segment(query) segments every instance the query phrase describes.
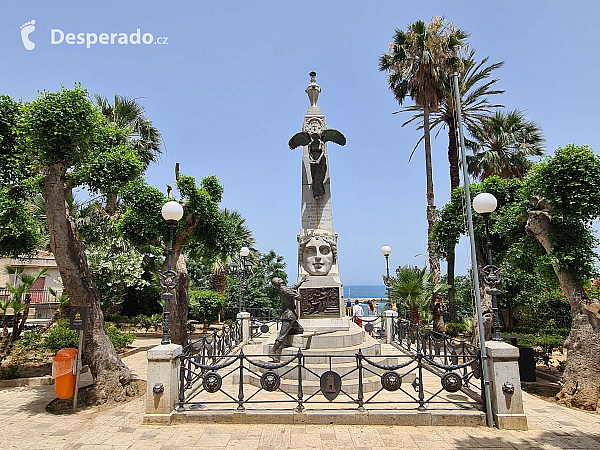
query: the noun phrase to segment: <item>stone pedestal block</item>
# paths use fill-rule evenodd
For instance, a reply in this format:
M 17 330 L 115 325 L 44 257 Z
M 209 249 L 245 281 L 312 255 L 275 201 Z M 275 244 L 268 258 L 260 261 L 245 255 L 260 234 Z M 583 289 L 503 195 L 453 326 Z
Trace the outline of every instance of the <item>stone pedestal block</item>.
M 398 312 L 393 310 L 385 310 L 384 313 L 384 319 L 385 333 L 386 343 L 390 344 L 393 339 L 393 324 L 394 320 L 398 317 Z
M 159 345 L 147 351 L 148 366 L 146 404 L 144 422 L 149 423 L 170 423 L 176 401 L 178 400 L 179 384 L 179 357 L 182 352 L 182 346 L 175 344 L 169 344 L 165 345 Z
M 493 417 L 497 427 L 501 429 L 527 430 L 527 419 L 524 413 L 518 363 L 519 352 L 518 348 L 503 342 L 495 341 L 486 341 L 486 346 L 488 358 L 491 398 Z
M 250 318 L 251 316 L 249 312 L 239 312 L 237 315 L 237 321 L 241 321 L 242 339 L 243 344 L 247 344 L 250 339 Z

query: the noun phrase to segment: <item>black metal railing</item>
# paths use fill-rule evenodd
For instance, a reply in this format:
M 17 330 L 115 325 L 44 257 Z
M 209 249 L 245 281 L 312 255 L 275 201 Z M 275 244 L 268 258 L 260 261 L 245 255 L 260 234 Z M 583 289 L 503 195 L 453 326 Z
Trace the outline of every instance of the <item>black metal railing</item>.
M 271 308 L 245 308 L 245 311 L 250 313 L 251 317 L 258 319 L 263 319 L 269 321 L 274 321 L 280 317 L 281 313 L 281 309 Z M 239 311 L 238 307 L 225 307 L 224 310 L 224 320 L 235 320 Z
M 60 289 L 56 290 L 56 296 L 50 294 L 49 289 L 31 289 L 28 294 L 30 295 L 30 304 L 47 303 L 54 303 L 58 302 L 58 298 L 61 296 L 62 292 Z M 12 298 L 12 295 L 8 289 L 4 288 L 0 288 L 0 300 L 4 300 Z
M 443 392 L 454 393 L 462 389 L 462 381 L 466 378 L 458 372 L 478 359 L 476 357 L 462 364 L 436 365 L 444 370 L 439 387 L 424 386 L 423 372 L 431 362 L 424 353 L 389 355 L 364 355 L 360 349 L 354 356 L 343 355 L 303 353 L 300 349 L 296 354 L 283 356 L 281 362 L 268 362 L 260 359 L 265 355 L 247 355 L 242 352 L 223 359 L 220 364 L 203 364 L 186 355 L 181 355 L 179 400 L 176 405 L 177 410 L 193 409 L 220 404 L 233 404 L 240 412 L 250 404 L 266 404 L 293 403 L 297 411 L 303 411 L 307 404 L 339 403 L 353 406 L 360 410 L 369 404 L 382 406 L 386 409 L 393 409 L 402 404 L 414 405 L 420 410 L 426 410 L 429 404 L 445 403 L 482 408 L 483 404 L 466 396 L 443 396 Z M 329 361 L 329 371 L 317 374 L 317 369 L 305 361 L 321 358 Z M 342 374 L 330 370 L 334 365 L 349 358 L 354 360 Z M 257 380 L 254 384 L 249 382 L 249 376 Z M 398 362 L 394 364 L 385 364 L 390 359 Z M 402 383 L 407 379 L 413 379 L 412 383 Z M 267 397 L 261 394 L 280 394 Z M 317 386 L 315 379 L 321 381 Z M 376 379 L 377 386 L 372 385 Z M 365 388 L 368 381 L 369 389 Z
M 180 359 L 182 366 L 187 365 L 188 374 L 193 386 L 191 371 L 194 364 L 199 364 L 205 366 L 216 365 L 225 357 L 233 352 L 243 340 L 241 324 L 238 320 L 224 325 L 220 330 L 215 330 L 212 334 L 205 335 L 194 341 L 190 341 L 183 349 Z
M 483 380 L 481 370 L 481 352 L 479 348 L 466 340 L 449 336 L 444 333 L 440 333 L 403 319 L 397 319 L 393 321 L 392 338 L 392 343 L 409 353 L 420 354 L 431 372 L 439 374 L 448 370 L 447 367 L 455 367 L 451 370 L 460 370 L 463 391 L 478 401 L 483 403 Z

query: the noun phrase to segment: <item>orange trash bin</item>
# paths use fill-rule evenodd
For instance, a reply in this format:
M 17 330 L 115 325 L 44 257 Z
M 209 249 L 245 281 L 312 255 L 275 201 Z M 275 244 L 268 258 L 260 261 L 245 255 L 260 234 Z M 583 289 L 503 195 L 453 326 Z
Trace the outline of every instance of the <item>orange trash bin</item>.
M 75 372 L 76 359 L 78 352 L 78 350 L 74 348 L 66 348 L 58 351 L 56 355 L 53 359 L 52 372 L 52 376 L 55 380 L 55 392 L 58 398 L 63 399 L 71 398 L 75 392 L 76 377 Z

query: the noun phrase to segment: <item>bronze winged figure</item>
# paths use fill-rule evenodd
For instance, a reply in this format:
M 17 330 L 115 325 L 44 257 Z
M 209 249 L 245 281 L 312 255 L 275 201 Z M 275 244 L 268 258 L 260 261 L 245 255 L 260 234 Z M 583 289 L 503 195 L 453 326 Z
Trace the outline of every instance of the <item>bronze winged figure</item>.
M 346 143 L 346 138 L 340 131 L 333 129 L 326 129 L 319 133 L 298 132 L 288 142 L 290 149 L 294 149 L 300 146 L 309 146 L 308 152 L 309 156 L 312 181 L 312 189 L 314 198 L 318 199 L 325 194 L 324 182 L 327 169 L 327 164 L 322 145 L 326 142 L 333 142 L 344 147 Z

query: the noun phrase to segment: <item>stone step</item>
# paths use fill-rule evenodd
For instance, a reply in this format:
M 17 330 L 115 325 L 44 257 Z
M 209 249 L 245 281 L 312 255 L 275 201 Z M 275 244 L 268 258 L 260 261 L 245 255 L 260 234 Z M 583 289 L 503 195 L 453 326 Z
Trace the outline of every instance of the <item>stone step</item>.
M 328 364 L 330 359 L 329 356 L 332 356 L 331 361 L 337 363 L 344 363 L 357 361 L 355 356 L 360 349 L 364 355 L 370 356 L 381 355 L 381 344 L 371 338 L 365 344 L 341 348 L 317 349 L 302 349 L 302 354 L 305 355 L 305 364 Z M 296 355 L 299 349 L 294 347 L 283 347 L 280 353 L 283 357 Z M 272 346 L 272 342 L 263 346 L 263 353 L 267 355 Z
M 350 347 L 359 345 L 365 342 L 365 332 L 357 326 L 352 329 L 347 331 L 339 331 L 316 333 L 306 333 L 298 335 L 291 335 L 286 338 L 285 345 L 304 349 L 324 349 Z
M 345 375 L 344 379 L 358 379 L 358 372 L 356 362 L 352 362 L 332 364 L 306 364 L 306 368 L 302 368 L 302 374 L 303 380 L 319 380 L 321 375 L 327 371 L 331 370 L 337 373 L 341 376 Z M 253 370 L 263 373 L 272 370 L 287 379 L 298 380 L 298 372 L 296 363 L 291 363 L 290 365 L 276 369 L 269 369 L 252 366 Z M 381 375 L 386 371 L 365 363 L 364 362 L 365 371 L 363 369 L 363 375 L 373 375 L 369 370 Z M 389 358 L 377 358 L 377 364 L 390 365 L 398 364 L 398 358 L 391 357 Z M 272 361 L 268 358 L 261 361 L 271 363 Z

